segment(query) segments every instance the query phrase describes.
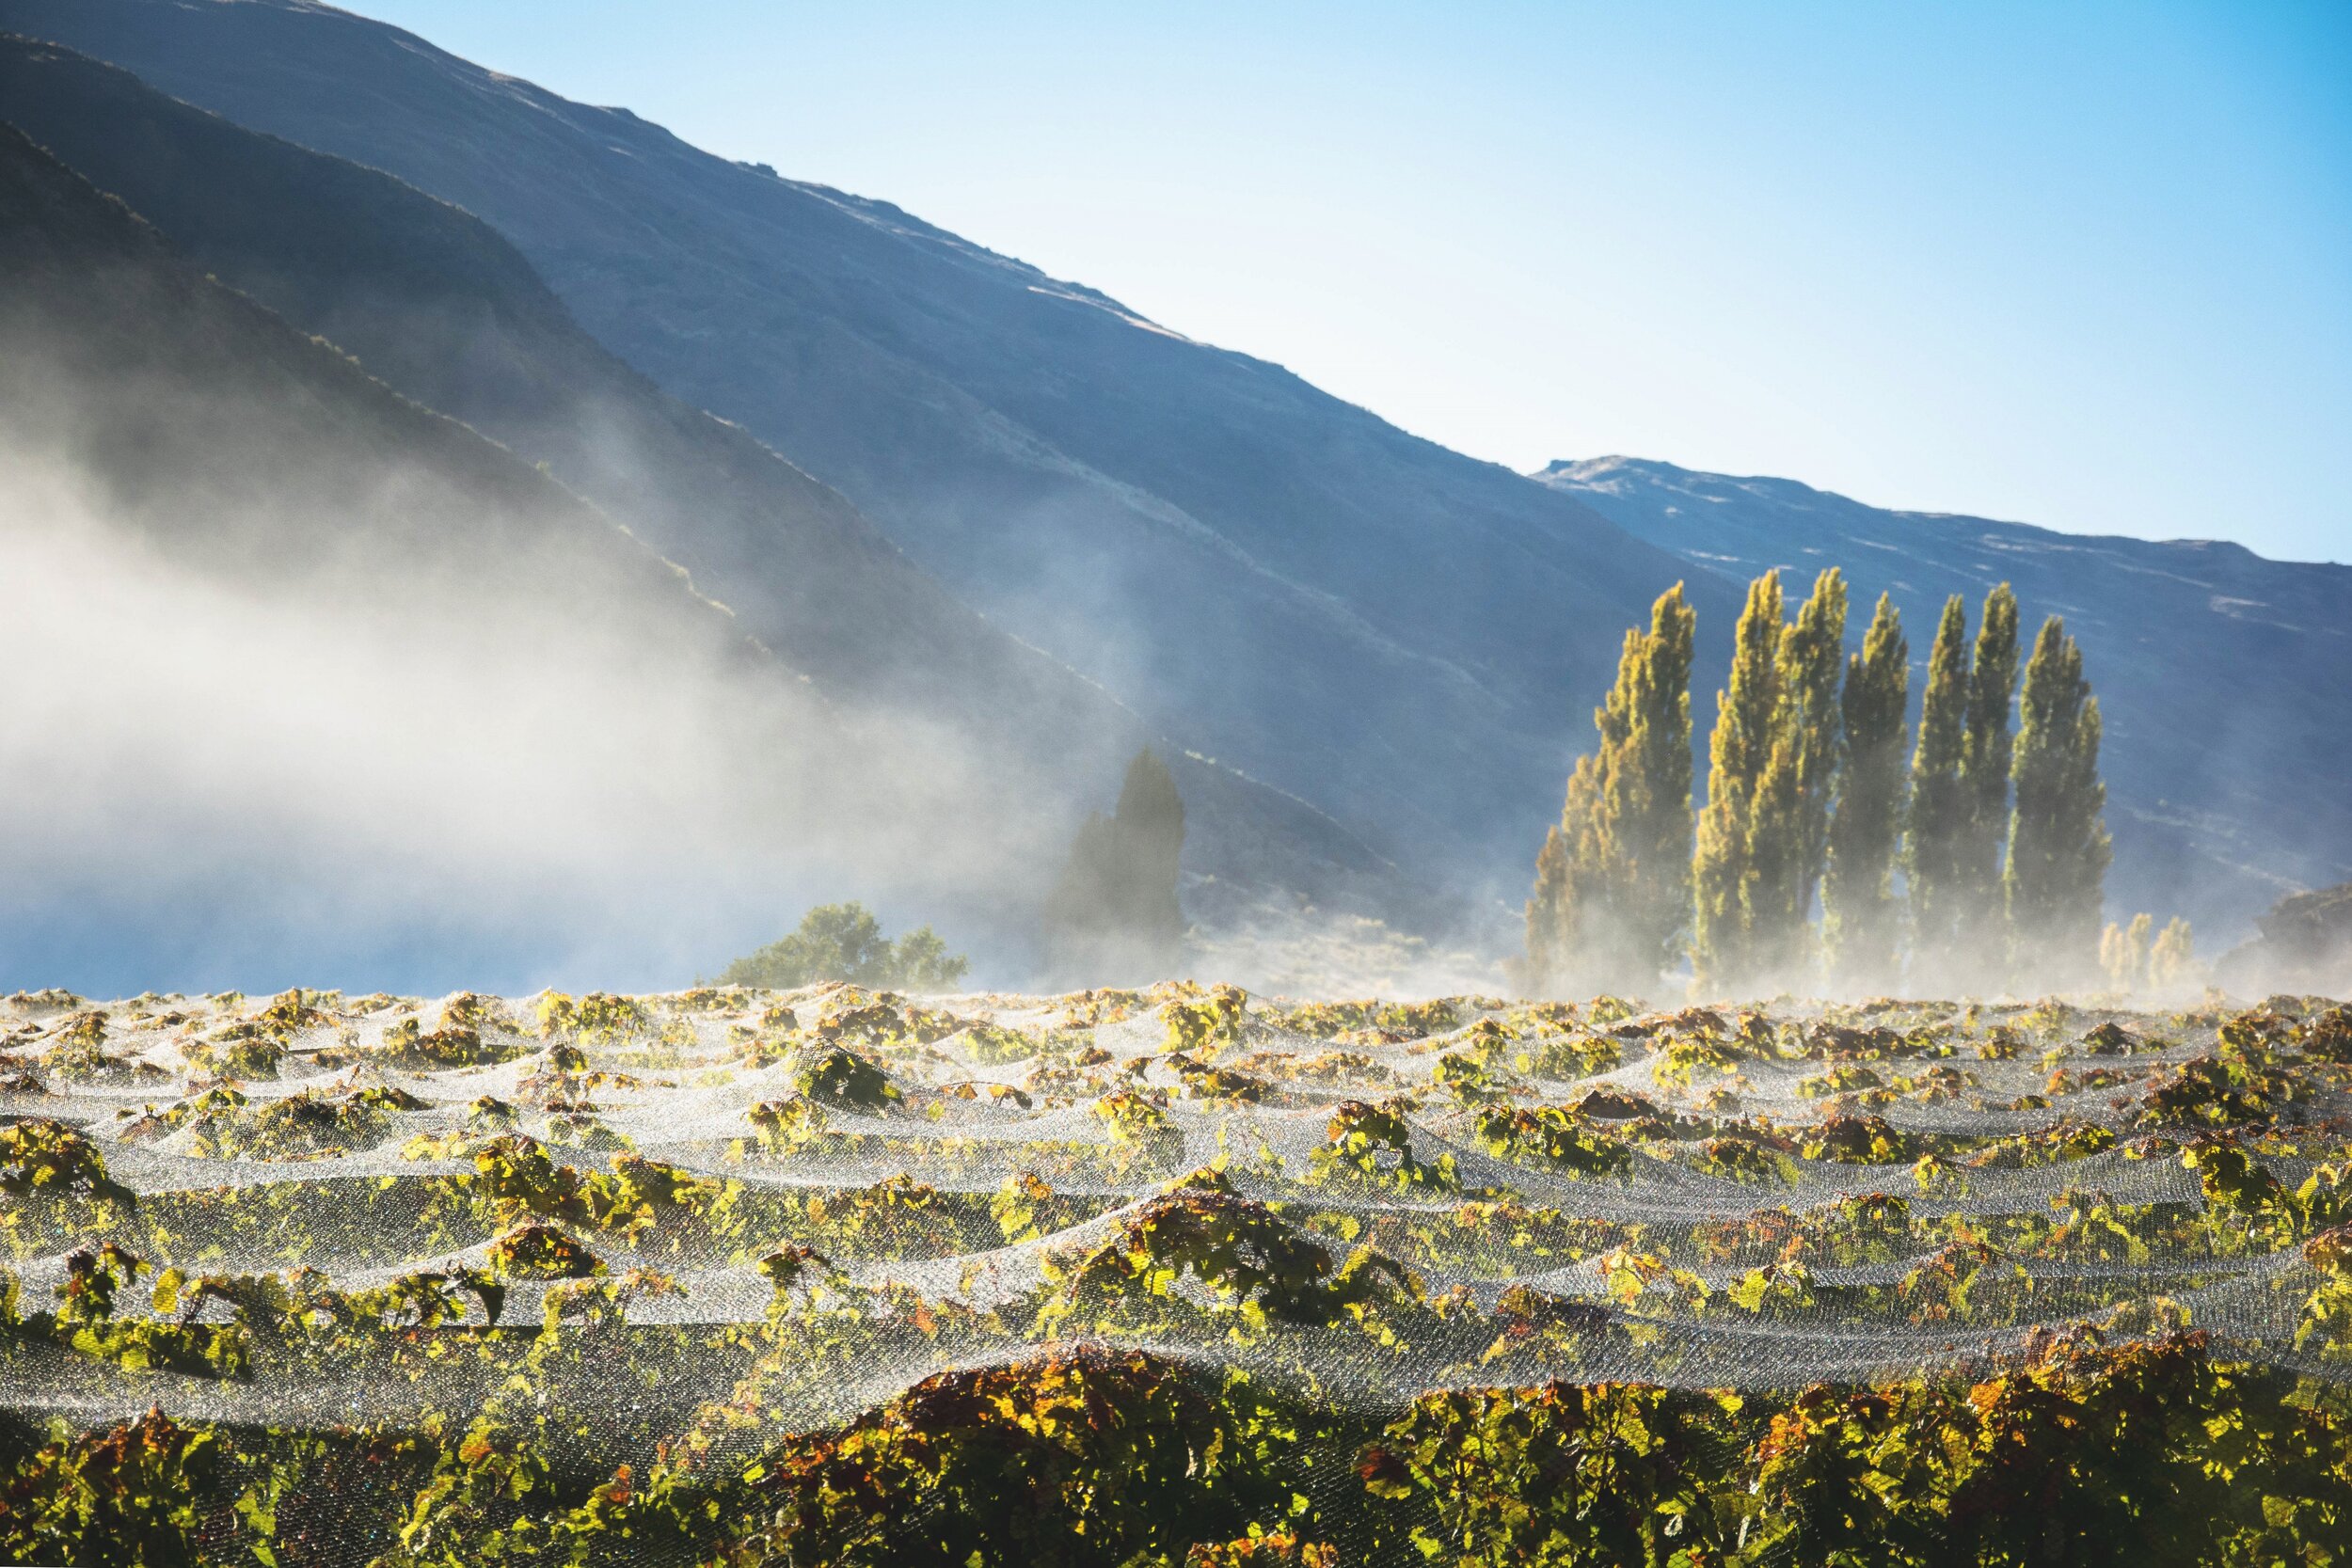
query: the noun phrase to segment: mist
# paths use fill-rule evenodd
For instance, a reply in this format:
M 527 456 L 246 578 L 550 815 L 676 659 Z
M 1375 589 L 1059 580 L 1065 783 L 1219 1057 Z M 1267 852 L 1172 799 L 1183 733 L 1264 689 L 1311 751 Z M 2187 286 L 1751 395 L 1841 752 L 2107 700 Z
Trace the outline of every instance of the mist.
M 18 445 L 0 458 L 0 574 L 10 602 L 0 639 L 0 985 L 92 991 L 318 986 L 422 990 L 679 986 L 787 928 L 807 903 L 861 896 L 897 925 L 929 920 L 998 967 L 1012 960 L 977 924 L 1032 882 L 1057 826 L 1045 793 L 944 727 L 898 713 L 845 711 L 723 630 L 722 612 L 649 614 L 642 583 L 582 573 L 568 545 L 477 518 L 459 563 L 367 547 L 359 521 L 403 506 L 412 476 L 394 475 L 361 501 L 282 493 L 234 519 L 245 540 L 273 540 L 287 524 L 350 546 L 299 559 L 219 549 L 126 511 L 82 466 Z

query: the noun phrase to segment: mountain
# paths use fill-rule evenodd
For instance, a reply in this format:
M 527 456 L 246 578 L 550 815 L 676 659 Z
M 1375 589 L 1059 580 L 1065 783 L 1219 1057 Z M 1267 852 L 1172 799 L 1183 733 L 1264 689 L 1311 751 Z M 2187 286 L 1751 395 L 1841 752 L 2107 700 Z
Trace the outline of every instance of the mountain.
M 1422 442 L 1264 362 L 1193 341 L 1102 293 L 974 245 L 888 205 L 706 155 L 625 110 L 581 105 L 455 58 L 409 34 L 305 0 L 0 0 L 0 24 L 105 57 L 189 103 L 431 196 L 457 248 L 507 245 L 494 270 L 545 281 L 533 311 L 562 310 L 567 347 L 502 322 L 483 368 L 439 341 L 427 368 L 404 368 L 404 332 L 352 324 L 221 249 L 222 273 L 534 459 L 642 531 L 822 682 L 923 690 L 923 671 L 956 660 L 946 615 L 915 618 L 929 652 L 891 663 L 898 641 L 828 621 L 829 591 L 790 581 L 799 560 L 882 559 L 889 538 L 906 564 L 1042 657 L 1031 662 L 963 641 L 992 673 L 945 705 L 988 705 L 1006 679 L 1037 680 L 1054 708 L 1053 667 L 1075 671 L 1136 716 L 1132 734 L 1167 736 L 1248 776 L 1187 762 L 1189 899 L 1248 903 L 1252 861 L 1295 857 L 1267 883 L 1324 899 L 1400 880 L 1445 884 L 1500 917 L 1517 898 L 1626 626 L 1679 577 L 1699 609 L 1698 720 L 1708 721 L 1744 578 L 1766 564 L 1844 565 L 1862 597 L 1893 589 L 1922 657 L 1941 595 L 2013 578 L 2030 614 L 2059 610 L 2083 638 L 2107 713 L 2117 908 L 2188 913 L 2211 942 L 2233 936 L 2282 892 L 2343 880 L 2352 858 L 2352 807 L 2338 800 L 2346 729 L 2342 569 L 2266 562 L 2230 546 L 2083 539 L 2015 525 L 1876 511 L 1780 481 L 1728 481 L 1616 459 L 1523 477 Z M 771 451 L 867 523 L 789 550 L 740 518 L 787 515 L 781 496 L 662 507 L 662 495 L 700 495 L 703 447 L 680 440 L 653 484 L 599 470 L 600 440 L 579 440 L 563 392 L 592 350 L 606 369 L 740 439 L 729 452 Z M 842 601 L 888 608 L 914 601 L 882 589 Z M 342 261 L 313 279 L 342 292 Z
M 1730 477 L 1615 456 L 1553 464 L 1534 477 L 1696 566 L 1745 578 L 1778 564 L 1802 587 L 1821 565 L 1838 564 L 1851 580 L 1858 618 L 1883 590 L 1900 607 L 1914 658 L 1914 713 L 1936 616 L 1948 594 L 1967 595 L 1973 627 L 1984 590 L 2002 579 L 2015 584 L 2029 636 L 2043 613 L 2059 613 L 2081 642 L 2106 722 L 2103 758 L 2117 852 L 2108 898 L 2115 910 L 2187 913 L 2207 938 L 2237 935 L 2283 893 L 2352 878 L 2352 802 L 2340 784 L 2352 767 L 2352 567 L 2268 561 L 2233 543 L 2083 536 L 1970 516 L 1883 510 L 1784 479 Z
M 398 396 L 343 356 L 196 269 L 153 230 L 9 127 L 0 124 L 0 572 L 12 598 L 0 638 L 0 959 L 10 984 L 220 986 L 285 975 L 310 961 L 355 980 L 415 977 L 430 949 L 442 974 L 517 975 L 534 960 L 493 936 L 526 879 L 565 916 L 649 895 L 667 844 L 628 829 L 655 772 L 633 756 L 675 745 L 674 765 L 693 773 L 721 760 L 685 710 L 707 699 L 749 738 L 849 736 L 784 667 L 680 571 L 542 472 L 457 422 Z M 566 876 L 585 839 L 609 846 L 612 872 L 600 882 Z
M 1612 673 L 1620 631 L 1687 568 L 1571 499 L 1413 436 L 1268 363 L 1190 341 L 1104 295 L 972 245 L 888 205 L 708 156 L 624 110 L 584 106 L 457 59 L 402 31 L 300 0 L 0 0 L 0 27 L 64 42 L 244 125 L 389 173 L 483 219 L 514 245 L 591 335 L 673 396 L 731 420 L 850 499 L 921 565 L 995 623 L 1102 684 L 1159 729 L 1325 809 L 1406 866 L 1518 897 L 1590 702 Z M 1727 641 L 1737 590 L 1712 577 L 1692 585 L 1708 636 Z M 755 590 L 724 571 L 707 584 L 731 605 Z
M 128 72 L 52 44 L 0 37 L 0 101 L 7 117 L 101 188 L 119 197 L 208 272 L 340 349 L 401 394 L 468 424 L 535 464 L 721 595 L 739 626 L 835 699 L 939 723 L 1016 755 L 1074 815 L 1155 732 L 1097 687 L 976 614 L 906 558 L 854 506 L 738 428 L 668 396 L 590 338 L 516 249 L 479 219 L 387 175 L 255 132 L 162 94 Z M 1279 893 L 1388 909 L 1401 896 L 1391 870 L 1352 836 L 1299 800 L 1181 753 L 1177 761 L 1198 826 L 1187 861 L 1203 912 Z
M 2296 895 L 2284 899 L 2256 921 L 2257 936 L 2221 956 L 2215 967 L 2217 983 L 2234 995 L 2258 995 L 2284 991 L 2343 996 L 2352 990 L 2352 882 Z
M 326 569 L 361 575 L 399 560 L 424 561 L 452 579 L 477 578 L 520 594 L 532 583 L 508 568 L 560 558 L 565 575 L 543 585 L 550 594 L 621 605 L 644 617 L 649 639 L 676 632 L 790 676 L 664 559 L 550 479 L 461 424 L 396 395 L 351 360 L 194 268 L 150 225 L 95 189 L 13 127 L 0 126 L 0 339 L 8 349 L 0 381 L 0 430 L 19 461 L 61 457 L 162 553 L 225 571 Z M 323 495 L 338 499 L 332 526 L 304 527 L 299 515 Z M 11 528 L 35 527 L 35 519 L 11 514 Z

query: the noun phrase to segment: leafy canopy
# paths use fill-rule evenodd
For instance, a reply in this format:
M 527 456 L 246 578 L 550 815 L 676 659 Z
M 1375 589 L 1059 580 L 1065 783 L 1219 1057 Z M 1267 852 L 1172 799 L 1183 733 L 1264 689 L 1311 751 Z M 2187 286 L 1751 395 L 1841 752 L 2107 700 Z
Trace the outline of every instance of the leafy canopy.
M 721 983 L 785 990 L 833 979 L 882 990 L 938 990 L 950 989 L 969 969 L 966 958 L 947 955 L 945 942 L 927 924 L 893 942 L 885 936 L 876 917 L 858 902 L 823 905 L 806 912 L 795 932 L 730 963 L 721 975 Z

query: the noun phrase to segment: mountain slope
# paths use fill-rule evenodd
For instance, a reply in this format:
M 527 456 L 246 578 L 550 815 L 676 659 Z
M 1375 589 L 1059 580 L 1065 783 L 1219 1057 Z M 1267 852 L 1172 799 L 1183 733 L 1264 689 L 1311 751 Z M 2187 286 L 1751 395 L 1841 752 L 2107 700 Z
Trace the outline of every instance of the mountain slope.
M 136 519 L 160 549 L 227 569 L 291 571 L 315 562 L 352 571 L 394 559 L 428 560 L 453 579 L 494 571 L 518 559 L 566 563 L 557 590 L 612 594 L 645 615 L 649 635 L 675 630 L 735 645 L 736 656 L 788 673 L 743 638 L 732 616 L 693 593 L 684 574 L 548 478 L 459 423 L 394 394 L 351 361 L 187 265 L 159 233 L 9 127 L 0 124 L 0 338 L 9 350 L 0 386 L 0 430 L 16 452 L 63 456 L 98 486 L 118 515 Z M 304 531 L 294 515 L 321 495 L 339 499 L 335 525 Z
M 716 160 L 623 111 L 585 107 L 459 61 L 399 31 L 297 0 L 180 4 L 157 0 L 0 0 L 0 24 L 85 49 L 239 122 L 387 170 L 484 218 L 515 243 L 590 332 L 672 393 L 736 421 L 857 502 L 918 562 L 994 620 L 1110 688 L 1154 723 L 1371 830 L 1391 853 L 1518 893 L 1539 825 L 1555 808 L 1576 714 L 1608 677 L 1620 632 L 1683 568 L 1573 501 L 1409 436 L 1268 364 L 1188 341 L 1097 293 L 974 246 L 888 206 Z M 1693 585 L 1707 625 L 1726 629 L 1736 605 L 1725 584 Z
M 2106 720 L 2104 760 L 2118 850 L 2109 900 L 2118 909 L 2188 912 L 2208 941 L 2238 935 L 2284 891 L 2340 882 L 2352 873 L 2352 804 L 2340 786 L 2352 763 L 2352 567 L 2268 561 L 2231 543 L 2080 536 L 1982 518 L 1879 509 L 1783 479 L 1728 477 L 1618 456 L 1553 464 L 1535 477 L 1605 513 L 1623 527 L 1700 566 L 1745 576 L 1780 564 L 1805 581 L 1822 565 L 1839 564 L 1852 580 L 1858 615 L 1884 590 L 1896 596 L 1920 668 L 1945 596 L 1966 594 L 1973 623 L 1985 589 L 2002 579 L 2014 583 L 2030 630 L 2043 613 L 2060 613 L 2081 641 Z
M 251 986 L 314 963 L 346 982 L 540 974 L 634 881 L 641 908 L 664 907 L 652 882 L 694 836 L 644 823 L 660 784 L 637 758 L 668 752 L 697 780 L 728 765 L 692 707 L 713 703 L 756 742 L 843 735 L 797 678 L 668 563 L 547 476 L 458 423 L 397 396 L 348 359 L 187 264 L 154 230 L 7 126 L 0 124 L 0 570 L 12 600 L 0 630 L 0 984 Z M 685 816 L 708 803 L 692 782 L 678 792 Z M 770 866 L 769 846 L 744 842 L 745 863 Z M 548 918 L 534 928 L 508 918 L 521 906 Z
M 0 39 L 0 100 L 8 120 L 156 226 L 200 265 L 308 331 L 330 340 L 403 394 L 471 425 L 533 461 L 707 580 L 723 577 L 746 628 L 834 689 L 866 695 L 961 677 L 960 699 L 1038 700 L 1054 676 L 918 572 L 848 503 L 735 430 L 661 394 L 581 331 L 516 251 L 476 219 L 382 174 L 262 135 L 164 96 L 128 73 L 52 46 Z M 1064 704 L 1082 703 L 1079 682 L 1062 680 Z
M 389 176 L 242 127 L 165 96 L 126 72 L 53 45 L 0 38 L 0 101 L 9 117 L 101 187 L 119 196 L 217 277 L 358 357 L 366 369 L 412 399 L 465 420 L 548 471 L 720 593 L 743 627 L 839 698 L 915 715 L 1025 758 L 1073 812 L 1152 732 L 1100 689 L 977 616 L 913 564 L 848 502 L 738 429 L 668 397 L 583 333 L 518 252 L 477 219 Z M 1304 804 L 1204 763 L 1179 759 L 1198 823 L 1187 864 L 1218 890 L 1210 906 L 1279 891 L 1384 908 L 1397 896 L 1379 860 Z

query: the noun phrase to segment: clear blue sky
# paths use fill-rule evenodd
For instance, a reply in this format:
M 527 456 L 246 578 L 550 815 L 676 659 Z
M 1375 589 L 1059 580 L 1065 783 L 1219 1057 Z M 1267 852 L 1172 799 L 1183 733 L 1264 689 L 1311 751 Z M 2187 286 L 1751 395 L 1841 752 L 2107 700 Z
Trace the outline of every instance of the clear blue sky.
M 1275 360 L 1418 433 L 1515 467 L 1614 451 L 1805 481 L 1881 504 L 1986 514 L 2080 531 L 2236 538 L 2274 555 L 2352 561 L 2352 3 L 2038 3 L 1250 5 L 787 4 L 759 0 L 358 0 L 356 8 L 579 100 L 626 105 L 707 149 L 876 198 L 1116 297 L 1178 331 Z

